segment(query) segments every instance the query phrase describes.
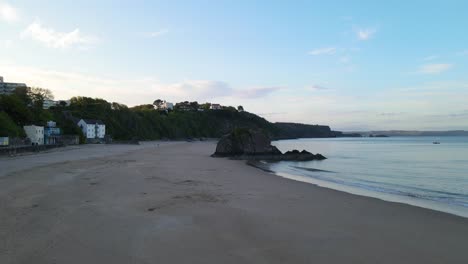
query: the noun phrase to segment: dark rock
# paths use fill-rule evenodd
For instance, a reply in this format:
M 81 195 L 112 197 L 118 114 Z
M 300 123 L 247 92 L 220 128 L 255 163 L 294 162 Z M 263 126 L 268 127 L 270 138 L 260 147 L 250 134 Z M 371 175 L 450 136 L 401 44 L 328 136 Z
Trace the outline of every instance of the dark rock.
M 277 154 L 281 154 L 281 152 L 275 147 L 271 145 L 271 141 L 267 135 L 261 132 L 257 131 L 242 129 L 236 129 L 231 133 L 222 137 L 218 142 L 215 154 L 212 156 L 223 157 L 245 155 L 254 155 Z
M 215 157 L 230 157 L 240 159 L 254 160 L 289 161 L 298 161 L 321 160 L 326 158 L 320 154 L 315 155 L 305 150 L 301 151 L 297 150 L 288 151 L 284 154 L 276 147 L 271 145 L 271 139 L 264 133 L 258 131 L 243 129 L 236 129 L 231 133 L 222 137 L 217 144 L 216 151 L 212 156 Z

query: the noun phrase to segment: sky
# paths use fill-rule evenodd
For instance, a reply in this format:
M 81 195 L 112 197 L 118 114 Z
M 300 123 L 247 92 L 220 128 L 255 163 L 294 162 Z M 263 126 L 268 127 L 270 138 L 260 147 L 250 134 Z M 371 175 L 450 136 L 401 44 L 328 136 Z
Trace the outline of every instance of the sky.
M 210 1 L 206 0 L 184 1 L 53 0 L 45 1 L 21 0 L 0 0 L 0 75 L 8 82 L 20 82 L 33 86 L 51 89 L 57 99 L 68 99 L 74 96 L 97 97 L 131 106 L 151 103 L 156 99 L 164 99 L 170 102 L 193 101 L 238 105 L 273 122 L 282 121 L 330 125 L 333 129 L 347 131 L 380 130 L 468 130 L 468 16 L 468 1 L 332 1 L 251 1 Z

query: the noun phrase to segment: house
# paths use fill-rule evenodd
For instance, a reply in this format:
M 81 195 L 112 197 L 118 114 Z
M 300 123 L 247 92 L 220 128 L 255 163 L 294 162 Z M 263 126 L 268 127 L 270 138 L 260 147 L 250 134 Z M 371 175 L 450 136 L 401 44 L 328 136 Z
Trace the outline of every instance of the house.
M 2 78 L 0 75 L 0 94 L 4 94 L 9 95 L 13 93 L 16 89 L 17 88 L 27 88 L 26 84 L 20 83 L 10 83 L 4 82 L 3 76 Z
M 86 139 L 104 139 L 106 134 L 105 125 L 101 120 L 83 119 L 81 119 L 78 123 L 77 125 L 81 128 Z
M 171 110 L 171 112 L 174 108 L 174 104 L 169 102 L 164 101 L 159 105 L 154 107 L 158 110 L 166 111 Z
M 27 136 L 31 142 L 32 145 L 43 145 L 44 143 L 44 127 L 40 126 L 31 125 L 29 126 L 25 126 L 23 127 L 25 132 Z
M 47 145 L 54 145 L 59 143 L 60 139 L 61 132 L 60 128 L 56 127 L 56 122 L 52 121 L 48 121 L 47 124 L 47 125 L 44 129 L 44 143 Z
M 191 102 L 186 101 L 184 102 L 176 103 L 175 107 L 177 110 L 184 111 L 192 111 L 193 109 L 193 108 L 190 103 Z
M 223 107 L 219 104 L 211 104 L 210 109 L 213 110 L 221 110 L 222 108 Z
M 50 107 L 63 106 L 70 106 L 70 100 L 58 100 L 56 101 L 48 99 L 45 99 L 43 102 L 43 109 L 49 109 Z

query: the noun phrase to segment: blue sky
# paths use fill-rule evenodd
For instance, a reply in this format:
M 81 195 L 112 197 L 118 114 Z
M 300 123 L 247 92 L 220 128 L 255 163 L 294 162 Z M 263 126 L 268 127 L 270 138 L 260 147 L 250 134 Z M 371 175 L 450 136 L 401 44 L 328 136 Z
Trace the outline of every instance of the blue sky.
M 231 105 L 243 105 L 246 110 L 259 114 L 271 121 L 288 121 L 330 125 L 335 129 L 352 130 L 403 129 L 443 130 L 448 129 L 468 129 L 468 64 L 468 37 L 466 33 L 468 1 L 393 1 L 389 4 L 378 1 L 89 1 L 62 1 L 0 0 L 0 74 L 8 81 L 20 82 L 51 89 L 59 100 L 79 95 L 98 97 L 131 105 L 150 103 L 157 98 L 173 101 L 190 100 L 207 101 Z

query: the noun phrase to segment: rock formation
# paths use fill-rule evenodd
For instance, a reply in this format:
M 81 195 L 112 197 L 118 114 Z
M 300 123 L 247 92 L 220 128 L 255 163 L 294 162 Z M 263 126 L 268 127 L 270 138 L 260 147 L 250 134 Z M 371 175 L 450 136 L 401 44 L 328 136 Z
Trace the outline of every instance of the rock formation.
M 229 157 L 241 159 L 253 160 L 296 161 L 320 160 L 327 159 L 320 154 L 313 154 L 304 150 L 300 152 L 297 150 L 289 151 L 283 154 L 279 149 L 271 145 L 271 139 L 263 132 L 245 129 L 236 129 L 229 134 L 222 137 L 217 144 L 216 151 L 211 157 Z

